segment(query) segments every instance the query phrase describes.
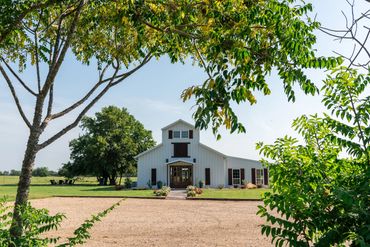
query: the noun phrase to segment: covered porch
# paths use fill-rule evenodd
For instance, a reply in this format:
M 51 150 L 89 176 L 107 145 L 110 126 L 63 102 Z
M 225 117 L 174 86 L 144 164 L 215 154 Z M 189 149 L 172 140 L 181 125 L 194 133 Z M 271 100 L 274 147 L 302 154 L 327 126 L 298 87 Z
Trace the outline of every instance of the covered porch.
M 194 163 L 182 160 L 177 160 L 167 163 L 166 162 L 167 172 L 167 184 L 172 188 L 185 188 L 189 185 L 193 185 L 194 178 L 194 174 L 193 170 Z

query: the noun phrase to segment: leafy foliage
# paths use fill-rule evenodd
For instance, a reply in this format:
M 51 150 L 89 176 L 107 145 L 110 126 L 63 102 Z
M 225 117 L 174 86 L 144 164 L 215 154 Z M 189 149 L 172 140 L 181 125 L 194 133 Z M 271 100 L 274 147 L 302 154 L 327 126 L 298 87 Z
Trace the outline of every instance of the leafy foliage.
M 0 246 L 15 246 L 19 247 L 38 246 L 40 247 L 52 244 L 59 247 L 74 246 L 85 243 L 90 237 L 89 231 L 95 222 L 99 221 L 111 211 L 118 206 L 120 202 L 101 212 L 96 215 L 93 215 L 91 219 L 85 221 L 79 228 L 75 230 L 73 237 L 68 238 L 67 242 L 59 245 L 60 237 L 44 237 L 42 234 L 59 228 L 62 221 L 66 218 L 65 215 L 58 213 L 55 215 L 49 215 L 48 209 L 38 209 L 34 208 L 29 204 L 21 206 L 20 210 L 23 223 L 23 233 L 21 237 L 14 239 L 10 234 L 9 228 L 11 224 L 13 215 L 11 208 L 6 202 L 6 198 L 2 198 L 0 201 Z
M 85 117 L 82 121 L 82 127 L 85 133 L 78 138 L 70 141 L 72 163 L 69 166 L 69 171 L 71 171 L 76 175 L 82 175 L 86 174 L 93 175 L 100 177 L 106 180 L 109 178 L 111 184 L 115 184 L 116 178 L 125 174 L 134 173 L 136 164 L 134 157 L 138 154 L 154 146 L 154 142 L 150 131 L 146 130 L 142 124 L 138 121 L 124 109 L 120 109 L 113 106 L 102 108 L 102 111 L 95 114 L 95 118 Z
M 328 77 L 322 90 L 324 94 L 323 104 L 331 111 L 331 115 L 326 115 L 321 118 L 316 115 L 308 117 L 304 115 L 293 122 L 293 127 L 303 138 L 305 144 L 300 144 L 295 138 L 287 137 L 277 139 L 273 145 L 258 144 L 261 153 L 272 161 L 262 160 L 269 169 L 272 193 L 264 193 L 264 206 L 260 206 L 258 214 L 269 223 L 262 226 L 262 234 L 271 235 L 276 246 L 282 246 L 285 242 L 290 246 L 342 246 L 346 242 L 354 246 L 368 246 L 370 242 L 370 187 L 369 132 L 367 131 L 369 118 L 369 107 L 368 96 L 362 96 L 368 87 L 369 75 L 359 75 L 353 70 L 346 68 L 338 68 Z M 343 158 L 341 153 L 346 150 L 348 157 Z

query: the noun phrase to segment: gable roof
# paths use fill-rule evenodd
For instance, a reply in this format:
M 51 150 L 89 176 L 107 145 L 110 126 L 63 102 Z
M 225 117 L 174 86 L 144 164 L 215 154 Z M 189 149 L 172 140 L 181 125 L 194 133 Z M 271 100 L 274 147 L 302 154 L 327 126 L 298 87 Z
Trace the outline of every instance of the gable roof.
M 178 120 L 162 128 L 162 130 L 165 130 L 170 128 L 180 123 L 182 123 L 188 126 L 189 126 L 189 127 L 194 129 L 195 127 L 195 126 L 181 119 L 178 119 Z
M 208 146 L 201 143 L 199 143 L 199 147 L 200 146 L 206 149 L 219 155 L 223 157 L 224 158 L 228 157 L 224 154 Z
M 143 152 L 139 154 L 134 157 L 136 159 L 141 156 L 146 154 L 162 146 L 164 144 L 161 143 L 159 144 L 154 147 Z

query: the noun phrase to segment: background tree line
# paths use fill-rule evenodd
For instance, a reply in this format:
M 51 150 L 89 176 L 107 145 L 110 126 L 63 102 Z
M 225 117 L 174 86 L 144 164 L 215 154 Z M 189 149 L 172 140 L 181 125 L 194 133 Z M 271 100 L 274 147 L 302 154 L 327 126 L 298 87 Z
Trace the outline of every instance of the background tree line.
M 59 170 L 58 172 L 51 170 L 50 171 L 48 167 L 36 167 L 32 172 L 32 176 L 40 177 L 53 176 L 60 176 Z M 9 171 L 0 171 L 0 175 L 5 176 L 20 176 L 21 172 L 20 170 L 15 170 L 13 169 Z

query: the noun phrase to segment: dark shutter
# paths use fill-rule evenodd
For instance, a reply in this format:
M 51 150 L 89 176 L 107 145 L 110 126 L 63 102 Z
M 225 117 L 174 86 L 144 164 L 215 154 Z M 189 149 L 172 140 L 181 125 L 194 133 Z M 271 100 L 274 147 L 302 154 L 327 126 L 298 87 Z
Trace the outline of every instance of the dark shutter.
M 269 184 L 268 177 L 268 169 L 266 168 L 264 168 L 264 185 L 268 185 Z
M 243 184 L 245 179 L 245 171 L 243 167 L 242 169 L 240 169 L 241 176 L 240 183 L 241 184 Z
M 228 185 L 232 185 L 232 169 L 228 169 Z
M 174 146 L 174 157 L 188 157 L 188 143 L 175 143 L 173 144 Z
M 173 132 L 174 131 L 170 130 L 168 132 L 168 138 L 171 139 L 173 138 Z
M 253 168 L 251 170 L 251 178 L 252 184 L 256 184 L 256 170 L 257 169 Z
M 151 181 L 152 185 L 156 185 L 157 183 L 157 181 L 156 168 L 152 168 L 151 171 Z
M 210 168 L 205 168 L 205 185 L 210 185 Z
M 193 139 L 193 130 L 189 130 L 189 139 Z

